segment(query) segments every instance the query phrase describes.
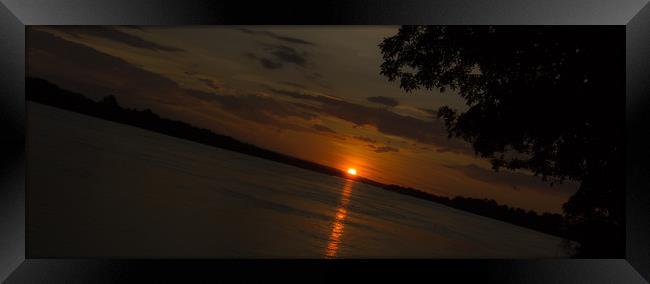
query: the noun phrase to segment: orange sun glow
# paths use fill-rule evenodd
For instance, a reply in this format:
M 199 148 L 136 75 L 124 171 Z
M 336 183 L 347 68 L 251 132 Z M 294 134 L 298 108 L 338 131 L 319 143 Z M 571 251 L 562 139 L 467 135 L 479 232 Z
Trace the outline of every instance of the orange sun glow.
M 353 175 L 357 175 L 357 170 L 353 168 L 349 168 L 347 171 L 348 174 Z

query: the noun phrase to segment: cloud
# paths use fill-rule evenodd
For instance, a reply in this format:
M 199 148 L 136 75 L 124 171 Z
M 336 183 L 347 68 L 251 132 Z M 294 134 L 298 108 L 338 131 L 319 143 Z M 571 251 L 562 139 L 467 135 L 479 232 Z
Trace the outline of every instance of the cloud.
M 392 107 L 399 105 L 399 102 L 396 100 L 392 98 L 381 96 L 376 96 L 374 97 L 368 97 L 367 100 L 371 102 L 387 106 Z
M 438 147 L 437 149 L 436 147 L 436 152 L 439 153 L 455 152 L 453 150 L 453 149 L 442 147 Z
M 284 81 L 280 83 L 282 83 L 288 86 L 294 87 L 300 89 L 306 89 L 308 88 L 304 85 L 295 82 L 285 81 Z
M 275 57 L 275 59 L 284 63 L 297 65 L 303 67 L 307 64 L 307 52 L 301 52 L 293 48 L 283 45 L 265 45 L 264 50 Z
M 77 37 L 81 35 L 104 38 L 127 45 L 138 48 L 151 50 L 154 51 L 179 52 L 184 51 L 182 49 L 153 42 L 122 31 L 116 27 L 104 26 L 86 26 L 84 27 L 58 27 L 57 30 L 61 31 L 73 36 Z
M 397 152 L 400 151 L 396 148 L 395 148 L 388 146 L 382 146 L 380 147 L 376 147 L 374 151 L 374 152 L 379 153 L 393 152 Z
M 373 144 L 367 144 L 367 147 L 373 149 L 373 152 L 378 153 L 397 152 L 399 152 L 399 149 L 385 145 L 383 146 L 377 146 Z
M 201 78 L 199 80 L 204 83 L 209 87 L 215 90 L 220 90 L 221 88 L 221 87 L 217 81 L 211 79 Z
M 260 56 L 249 52 L 244 55 L 254 60 L 258 60 L 264 68 L 272 70 L 279 69 L 283 67 L 288 64 L 293 64 L 304 68 L 307 64 L 307 58 L 308 54 L 305 52 L 301 52 L 293 48 L 283 45 L 276 45 L 264 44 L 264 51 L 268 54 L 265 56 Z
M 321 79 L 324 76 L 321 73 L 317 72 L 313 72 L 308 74 L 307 75 L 306 73 L 305 78 L 313 80 Z
M 273 61 L 267 58 L 260 58 L 259 60 L 263 67 L 267 68 L 268 69 L 278 69 L 282 67 L 283 67 L 283 65 L 282 63 Z
M 430 115 L 431 117 L 436 118 L 438 114 L 438 111 L 436 110 L 428 109 L 424 108 L 420 108 L 418 109 Z
M 360 141 L 371 143 L 376 143 L 377 141 L 367 137 L 363 136 L 356 136 L 352 137 Z
M 308 120 L 317 118 L 316 114 L 307 111 L 292 103 L 278 100 L 267 96 L 251 95 L 243 96 L 213 96 L 206 99 L 214 101 L 221 105 L 227 111 L 241 118 L 260 123 L 286 127 L 295 130 L 297 129 L 279 121 L 278 118 L 286 118 L 293 117 Z
M 271 38 L 289 43 L 299 44 L 306 45 L 310 45 L 314 46 L 316 44 L 315 43 L 298 38 L 280 35 L 276 33 L 268 31 L 254 30 L 244 28 L 240 28 L 239 31 L 249 34 L 254 35 L 265 36 Z
M 317 124 L 312 126 L 312 128 L 316 130 L 321 132 L 325 132 L 334 134 L 337 133 L 333 130 L 323 125 L 320 125 Z
M 284 66 L 281 62 L 277 62 L 271 59 L 264 57 L 260 57 L 255 54 L 251 53 L 247 53 L 244 55 L 254 60 L 258 61 L 261 65 L 263 67 L 270 70 L 280 69 Z
M 380 132 L 389 135 L 397 136 L 409 139 L 421 143 L 435 145 L 440 148 L 445 148 L 458 153 L 474 154 L 469 144 L 459 139 L 449 139 L 443 122 L 437 119 L 430 121 L 421 120 L 410 116 L 401 115 L 382 108 L 375 108 L 352 103 L 342 100 L 320 95 L 309 95 L 304 93 L 292 91 L 273 89 L 269 89 L 274 93 L 298 99 L 322 103 L 317 108 L 320 113 L 325 114 L 350 122 L 357 126 L 362 126 L 367 125 L 375 127 Z

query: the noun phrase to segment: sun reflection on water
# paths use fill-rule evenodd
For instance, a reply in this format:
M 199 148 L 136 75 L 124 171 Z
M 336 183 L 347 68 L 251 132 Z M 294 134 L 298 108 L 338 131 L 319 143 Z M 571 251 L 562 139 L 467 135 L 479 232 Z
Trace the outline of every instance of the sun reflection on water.
M 353 180 L 346 179 L 341 195 L 341 199 L 335 215 L 333 221 L 325 255 L 326 258 L 335 258 L 342 242 L 342 237 L 345 225 L 344 222 L 347 216 L 347 211 L 346 207 L 350 200 L 350 196 L 352 188 Z

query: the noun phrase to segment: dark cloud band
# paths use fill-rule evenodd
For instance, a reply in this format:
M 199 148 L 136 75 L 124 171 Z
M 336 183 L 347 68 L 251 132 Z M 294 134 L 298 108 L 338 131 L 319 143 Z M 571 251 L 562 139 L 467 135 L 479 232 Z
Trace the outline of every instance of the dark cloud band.
M 104 38 L 127 45 L 138 48 L 146 49 L 154 51 L 179 52 L 184 51 L 182 49 L 161 44 L 146 40 L 140 37 L 122 31 L 115 27 L 97 26 L 91 27 L 64 27 L 57 29 L 74 36 L 84 35 L 89 36 Z
M 395 99 L 387 97 L 381 96 L 376 96 L 374 97 L 368 97 L 367 100 L 371 102 L 387 106 L 392 107 L 399 105 L 399 102 Z
M 243 28 L 237 30 L 248 34 L 255 35 L 263 36 L 271 38 L 289 43 L 306 45 L 310 45 L 314 46 L 316 44 L 315 43 L 301 39 L 293 37 L 285 36 L 277 34 L 273 32 L 267 31 L 252 30 Z

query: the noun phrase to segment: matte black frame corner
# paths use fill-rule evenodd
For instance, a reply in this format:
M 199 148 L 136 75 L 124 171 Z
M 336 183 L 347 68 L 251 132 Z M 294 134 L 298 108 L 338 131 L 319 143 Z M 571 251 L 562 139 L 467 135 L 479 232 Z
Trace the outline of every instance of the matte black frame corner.
M 0 0 L 0 130 L 0 279 L 8 283 L 64 282 L 68 283 L 107 282 L 121 282 L 139 280 L 183 280 L 200 277 L 204 280 L 221 280 L 227 275 L 242 278 L 271 276 L 287 278 L 296 277 L 294 272 L 318 272 L 319 276 L 337 273 L 355 272 L 379 278 L 392 277 L 402 280 L 424 276 L 460 280 L 478 279 L 482 281 L 506 283 L 648 283 L 650 275 L 650 196 L 647 189 L 650 184 L 650 148 L 650 125 L 650 7 L 645 0 L 608 1 L 516 0 L 482 1 L 458 0 L 435 1 L 417 0 L 295 1 L 255 3 L 251 1 L 113 0 Z M 25 25 L 185 25 L 189 24 L 460 24 L 465 25 L 488 24 L 515 24 L 538 25 L 561 24 L 590 24 L 617 25 L 626 31 L 626 211 L 626 259 L 504 260 L 458 260 L 384 261 L 362 260 L 343 261 L 259 260 L 159 260 L 30 259 L 25 241 L 26 183 L 25 129 L 26 125 L 25 96 Z

